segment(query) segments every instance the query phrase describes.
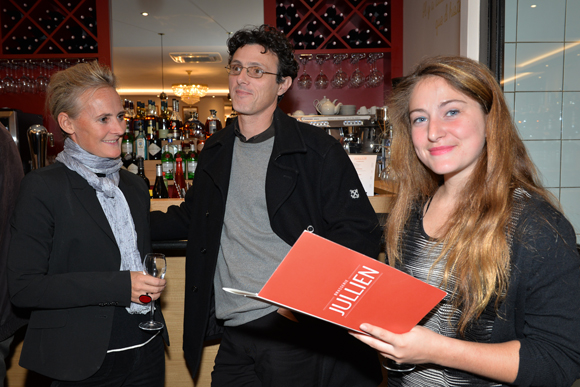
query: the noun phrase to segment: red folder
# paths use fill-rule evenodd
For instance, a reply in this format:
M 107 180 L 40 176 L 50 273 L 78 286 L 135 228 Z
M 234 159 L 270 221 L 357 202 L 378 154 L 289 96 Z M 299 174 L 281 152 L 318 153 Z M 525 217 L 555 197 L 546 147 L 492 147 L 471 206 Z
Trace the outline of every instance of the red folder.
M 258 294 L 229 288 L 223 288 L 228 292 L 265 301 L 342 326 L 348 329 L 360 332 L 361 323 L 369 323 L 396 333 L 405 333 L 418 323 L 428 312 L 442 300 L 446 293 L 388 265 L 309 232 L 304 232 Z

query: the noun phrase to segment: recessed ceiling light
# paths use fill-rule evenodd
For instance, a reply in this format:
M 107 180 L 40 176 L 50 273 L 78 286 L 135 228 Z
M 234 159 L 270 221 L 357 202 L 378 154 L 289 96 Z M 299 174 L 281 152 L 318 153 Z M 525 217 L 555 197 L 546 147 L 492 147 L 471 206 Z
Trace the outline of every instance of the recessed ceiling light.
M 538 6 L 536 5 L 531 5 L 531 8 L 535 8 Z
M 150 15 L 146 12 L 142 12 L 141 15 L 143 16 L 147 16 Z

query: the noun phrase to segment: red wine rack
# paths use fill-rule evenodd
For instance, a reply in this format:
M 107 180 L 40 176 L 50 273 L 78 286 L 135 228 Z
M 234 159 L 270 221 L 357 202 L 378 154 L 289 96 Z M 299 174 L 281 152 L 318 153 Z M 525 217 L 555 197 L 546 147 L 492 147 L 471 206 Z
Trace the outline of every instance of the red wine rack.
M 105 64 L 110 62 L 110 47 L 108 27 L 108 2 L 104 0 L 3 0 L 0 9 L 0 53 L 4 58 L 65 57 L 82 57 L 86 58 L 99 57 L 101 52 L 106 56 Z
M 395 39 L 401 37 L 395 37 L 391 29 L 393 17 L 393 12 L 397 13 L 400 9 L 391 7 L 391 1 L 352 0 L 264 0 L 266 23 L 276 27 L 287 35 L 293 44 L 297 53 L 320 52 L 371 52 L 375 51 L 386 52 L 391 51 Z

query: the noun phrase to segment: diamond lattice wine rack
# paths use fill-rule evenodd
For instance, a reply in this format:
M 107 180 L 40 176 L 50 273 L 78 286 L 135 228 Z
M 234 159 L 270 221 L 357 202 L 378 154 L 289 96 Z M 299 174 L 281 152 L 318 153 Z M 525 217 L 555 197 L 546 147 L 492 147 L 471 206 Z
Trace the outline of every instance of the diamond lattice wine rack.
M 296 51 L 302 51 L 307 52 L 313 50 L 320 51 L 335 50 L 353 52 L 391 51 L 392 46 L 391 25 L 392 14 L 391 1 L 350 0 L 265 0 L 265 13 L 267 17 L 267 23 L 275 26 L 290 38 Z M 274 6 L 275 3 L 275 20 L 271 20 L 271 13 L 267 11 Z
M 97 57 L 99 50 L 99 38 L 97 28 L 97 4 L 101 0 L 3 0 L 0 9 L 1 53 L 3 57 L 24 56 L 32 57 L 37 56 L 47 57 L 56 56 L 72 56 Z

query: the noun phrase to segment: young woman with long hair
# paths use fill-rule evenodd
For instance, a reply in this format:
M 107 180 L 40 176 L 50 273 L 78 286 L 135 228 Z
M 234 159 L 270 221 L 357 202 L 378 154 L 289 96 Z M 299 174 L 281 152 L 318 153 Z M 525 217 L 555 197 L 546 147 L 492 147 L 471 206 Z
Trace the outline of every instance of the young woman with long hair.
M 389 109 L 394 131 L 391 161 L 399 185 L 398 194 L 386 225 L 387 254 L 390 264 L 448 292 L 443 301 L 417 326 L 407 333 L 399 335 L 365 323 L 360 328 L 371 335 L 353 334 L 358 338 L 377 349 L 388 359 L 417 365 L 413 371 L 399 374 L 389 373 L 389 385 L 531 385 L 570 386 L 580 375 L 580 262 L 573 228 L 563 215 L 557 202 L 541 184 L 510 114 L 499 85 L 486 67 L 475 61 L 460 57 L 434 57 L 423 60 L 394 90 Z

